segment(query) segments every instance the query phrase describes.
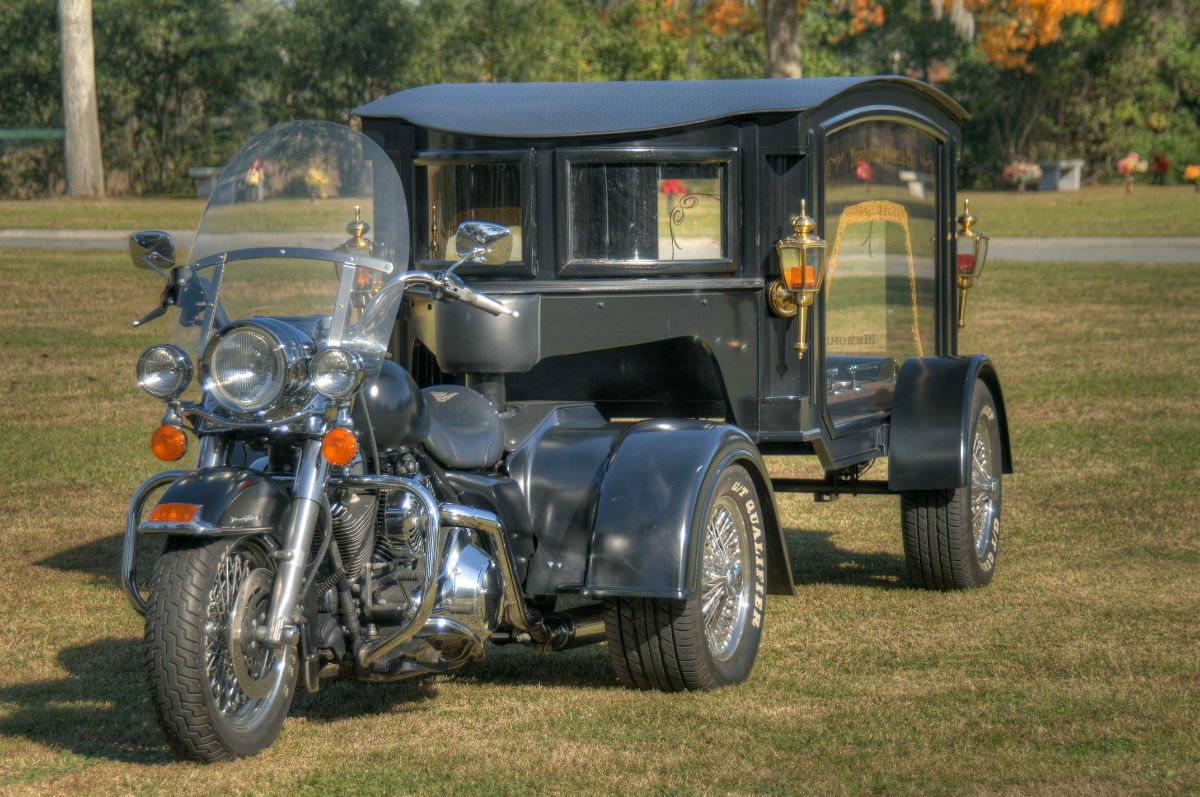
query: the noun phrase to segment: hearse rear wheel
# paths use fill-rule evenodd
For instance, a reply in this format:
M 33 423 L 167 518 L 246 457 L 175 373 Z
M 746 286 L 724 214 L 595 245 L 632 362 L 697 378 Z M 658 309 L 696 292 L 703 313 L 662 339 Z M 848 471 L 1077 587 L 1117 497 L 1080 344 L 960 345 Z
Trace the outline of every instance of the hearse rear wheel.
M 761 636 L 765 588 L 761 575 L 765 573 L 764 530 L 757 490 L 744 467 L 733 465 L 721 470 L 704 511 L 700 544 L 701 572 L 697 589 L 684 601 L 630 598 L 606 601 L 605 623 L 608 649 L 619 681 L 628 688 L 666 691 L 709 690 L 745 680 L 753 666 Z
M 994 573 L 998 552 L 1001 506 L 1001 440 L 995 402 L 990 390 L 982 381 L 977 381 L 972 398 L 968 450 L 970 457 L 967 486 L 955 489 L 903 492 L 900 498 L 905 556 L 911 579 L 917 587 L 941 590 L 979 588 L 989 583 Z

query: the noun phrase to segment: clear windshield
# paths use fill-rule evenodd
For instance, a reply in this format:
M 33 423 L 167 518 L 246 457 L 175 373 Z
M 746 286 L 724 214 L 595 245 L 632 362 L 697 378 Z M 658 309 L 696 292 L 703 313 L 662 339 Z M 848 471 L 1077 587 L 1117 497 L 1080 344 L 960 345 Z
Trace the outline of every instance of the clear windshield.
M 300 121 L 278 125 L 257 136 L 238 152 L 220 174 L 190 249 L 185 283 L 176 315 L 174 341 L 196 359 L 208 337 L 231 321 L 254 315 L 296 318 L 317 337 L 317 344 L 335 343 L 355 348 L 370 364 L 384 353 L 401 296 L 400 291 L 379 292 L 402 275 L 408 259 L 407 211 L 401 182 L 389 158 L 373 141 L 344 126 L 322 121 Z M 362 313 L 374 302 L 373 323 L 363 325 Z M 395 307 L 381 307 L 378 298 Z

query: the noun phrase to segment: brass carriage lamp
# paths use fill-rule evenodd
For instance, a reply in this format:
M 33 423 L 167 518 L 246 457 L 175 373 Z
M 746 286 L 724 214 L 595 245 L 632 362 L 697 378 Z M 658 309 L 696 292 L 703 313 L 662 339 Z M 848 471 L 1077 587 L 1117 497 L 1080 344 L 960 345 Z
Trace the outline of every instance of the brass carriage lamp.
M 794 348 L 801 359 L 808 348 L 806 337 L 808 307 L 812 305 L 825 277 L 827 245 L 825 241 L 813 235 L 816 225 L 814 220 L 806 214 L 805 200 L 802 200 L 801 214 L 791 219 L 793 234 L 778 242 L 776 246 L 782 276 L 772 283 L 768 295 L 772 310 L 784 317 L 797 316 L 797 341 Z
M 969 200 L 964 200 L 964 212 L 956 218 L 960 228 L 956 237 L 956 265 L 958 292 L 958 328 L 965 327 L 965 309 L 967 292 L 973 285 L 976 278 L 980 276 L 986 261 L 989 238 L 972 228 L 978 219 L 969 211 Z

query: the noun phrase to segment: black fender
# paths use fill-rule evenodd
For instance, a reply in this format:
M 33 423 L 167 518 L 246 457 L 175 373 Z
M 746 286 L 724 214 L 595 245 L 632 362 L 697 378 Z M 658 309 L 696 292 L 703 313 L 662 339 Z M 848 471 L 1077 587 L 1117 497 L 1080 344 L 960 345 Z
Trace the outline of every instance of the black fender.
M 198 506 L 191 520 L 147 520 L 138 525 L 141 533 L 168 533 L 189 536 L 219 536 L 264 533 L 277 537 L 281 532 L 283 520 L 292 499 L 275 480 L 260 471 L 243 468 L 221 466 L 193 471 L 174 481 L 162 494 L 157 505 L 172 504 Z
M 992 362 L 983 355 L 977 354 L 969 357 L 915 357 L 905 360 L 898 375 L 892 411 L 889 447 L 889 489 L 895 491 L 951 489 L 967 486 L 969 476 L 969 436 L 971 425 L 970 410 L 974 386 L 977 379 L 986 383 L 995 400 L 1001 438 L 1001 464 L 1003 473 L 1013 473 L 1006 411 L 998 376 Z
M 686 599 L 698 584 L 702 512 L 721 470 L 732 463 L 744 466 L 756 485 L 762 514 L 768 571 L 765 579 L 768 593 L 795 594 L 770 480 L 764 463 L 753 441 L 741 430 L 731 425 L 689 420 L 666 421 L 650 420 L 631 425 L 616 439 L 599 486 L 583 595 L 600 598 L 636 597 Z

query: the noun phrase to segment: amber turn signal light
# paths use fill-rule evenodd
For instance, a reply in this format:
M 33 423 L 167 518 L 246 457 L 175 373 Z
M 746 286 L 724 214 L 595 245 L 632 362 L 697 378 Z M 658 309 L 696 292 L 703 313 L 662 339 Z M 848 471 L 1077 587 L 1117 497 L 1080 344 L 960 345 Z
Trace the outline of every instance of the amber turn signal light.
M 183 430 L 178 427 L 170 425 L 162 425 L 154 433 L 151 440 L 151 451 L 159 459 L 166 462 L 176 461 L 183 457 L 187 450 L 187 440 Z
M 156 506 L 149 517 L 149 521 L 156 522 L 188 523 L 193 521 L 200 507 L 199 505 L 174 503 L 163 503 Z
M 324 457 L 332 466 L 343 466 L 349 463 L 354 457 L 358 450 L 357 442 L 352 432 L 344 428 L 334 428 L 327 433 L 322 440 L 322 453 Z

